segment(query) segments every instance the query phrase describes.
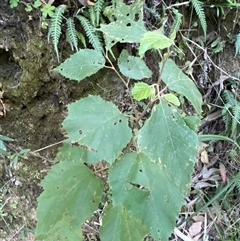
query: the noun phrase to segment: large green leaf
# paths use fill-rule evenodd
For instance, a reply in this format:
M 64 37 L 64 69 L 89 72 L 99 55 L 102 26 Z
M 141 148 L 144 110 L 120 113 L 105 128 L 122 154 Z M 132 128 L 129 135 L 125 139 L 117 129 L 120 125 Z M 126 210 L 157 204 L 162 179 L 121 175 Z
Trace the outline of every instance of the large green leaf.
M 76 142 L 87 147 L 92 151 L 96 153 L 98 160 L 106 160 L 109 164 L 113 163 L 115 159 L 119 156 L 123 149 L 127 144 L 130 140 L 132 136 L 131 130 L 128 125 L 128 120 L 126 116 L 122 114 L 114 104 L 109 102 L 104 101 L 101 97 L 97 96 L 89 96 L 69 105 L 68 106 L 68 115 L 64 121 L 63 124 L 64 129 L 67 131 L 69 139 L 72 143 Z
M 105 66 L 105 59 L 102 54 L 102 53 L 96 50 L 86 49 L 84 49 L 79 51 L 71 56 L 64 62 L 54 69 L 54 70 L 58 72 L 65 77 L 74 80 L 80 81 L 87 77 L 92 75 L 96 73 Z
M 143 6 L 144 0 L 138 0 L 133 4 L 127 5 L 121 1 L 116 1 L 116 7 L 115 5 L 113 16 L 116 20 L 107 25 L 102 23 L 100 30 L 104 33 L 106 42 L 106 47 L 109 51 L 117 42 L 126 43 L 124 42 L 133 43 L 139 43 L 141 38 L 146 31 L 144 24 L 143 17 Z
M 198 150 L 199 141 L 196 133 L 189 129 L 175 107 L 170 107 L 164 99 L 158 105 L 154 107 L 151 117 L 146 122 L 139 132 L 138 140 L 139 148 L 142 152 L 146 153 L 150 158 L 164 166 L 166 172 L 172 179 L 174 183 L 179 186 L 179 190 L 186 193 L 189 186 L 190 176 L 191 175 Z
M 152 74 L 151 70 L 147 67 L 145 63 L 142 59 L 138 57 L 130 56 L 126 50 L 123 50 L 120 55 L 119 59 L 118 60 L 118 65 L 120 70 L 122 74 L 129 78 L 137 80 L 140 80 L 144 78 L 150 78 Z
M 146 155 L 142 153 L 131 153 L 125 155 L 110 168 L 109 175 L 109 183 L 112 193 L 113 205 L 123 205 L 132 216 L 140 219 L 143 224 L 147 226 L 149 232 L 155 239 L 168 240 L 168 238 L 171 234 L 175 225 L 176 218 L 184 201 L 184 195 L 175 181 L 167 172 L 167 170 L 163 164 L 152 160 Z M 190 175 L 186 174 L 188 177 L 188 183 L 190 180 Z M 140 231 L 136 228 L 135 232 Z
M 83 163 L 71 162 L 71 166 L 68 161 L 63 161 L 53 166 L 43 181 L 42 184 L 44 191 L 38 199 L 38 203 L 37 216 L 38 222 L 36 230 L 36 238 L 56 241 L 55 237 L 60 238 L 60 240 L 81 240 L 81 234 L 80 230 L 81 226 L 93 213 L 97 208 L 101 200 L 103 189 L 103 182 L 90 171 Z M 62 235 L 64 229 L 64 238 Z
M 167 85 L 170 90 L 174 91 L 183 95 L 189 100 L 194 107 L 198 113 L 201 113 L 202 102 L 202 98 L 201 94 L 193 82 L 188 76 L 184 74 L 180 68 L 175 64 L 173 60 L 169 59 L 165 63 L 162 74 L 162 79 Z M 162 68 L 162 64 L 160 64 L 160 68 Z
M 139 241 L 143 240 L 144 236 L 146 236 L 148 232 L 146 226 L 143 225 L 139 219 L 133 216 L 131 216 L 129 212 L 122 206 L 121 205 L 114 207 L 110 204 L 105 211 L 104 209 L 103 220 L 103 225 L 100 229 L 100 236 L 102 241 Z

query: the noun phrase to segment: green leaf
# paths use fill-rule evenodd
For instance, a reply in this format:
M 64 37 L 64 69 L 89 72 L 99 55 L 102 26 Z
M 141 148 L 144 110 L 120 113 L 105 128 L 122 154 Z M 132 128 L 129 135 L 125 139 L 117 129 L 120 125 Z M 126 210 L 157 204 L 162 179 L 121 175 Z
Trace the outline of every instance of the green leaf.
M 54 14 L 55 8 L 56 7 L 49 4 L 45 4 L 43 8 L 41 8 L 42 15 L 45 20 L 47 17 L 47 16 L 52 17 Z
M 137 80 L 140 80 L 144 78 L 150 78 L 152 75 L 152 73 L 146 65 L 144 61 L 138 57 L 136 57 L 130 56 L 126 50 L 123 50 L 120 55 L 119 59 L 118 60 L 118 65 L 120 70 L 122 74 L 129 78 Z
M 99 51 L 95 50 L 87 49 L 83 49 L 74 54 L 69 58 L 57 67 L 54 70 L 58 72 L 65 77 L 68 78 L 79 81 L 83 80 L 85 78 L 94 74 L 104 67 L 105 63 L 105 59 L 101 53 Z
M 127 5 L 121 1 L 116 1 L 116 6 L 114 9 L 112 17 L 116 20 L 107 25 L 103 24 L 99 25 L 101 26 L 100 30 L 104 33 L 107 45 L 106 46 L 107 50 L 110 50 L 112 46 L 114 46 L 117 42 L 126 43 L 126 42 L 131 43 L 139 43 L 141 38 L 146 31 L 144 24 L 143 17 L 143 6 L 144 0 L 140 0 L 131 5 Z M 136 18 L 137 15 L 137 20 Z
M 178 98 L 174 94 L 170 93 L 171 94 L 165 94 L 164 97 L 167 101 L 177 106 L 180 106 L 180 102 Z
M 7 154 L 7 151 L 6 153 L 7 149 L 3 141 L 1 139 L 0 141 L 0 153 L 1 153 L 5 154 L 3 153 Z
M 147 120 L 142 128 L 139 132 L 138 142 L 140 150 L 148 155 L 152 159 L 164 166 L 167 174 L 171 177 L 173 182 L 177 184 L 182 192 L 186 193 L 190 180 L 190 175 L 193 170 L 193 166 L 195 162 L 199 144 L 197 134 L 187 127 L 184 120 L 178 112 L 175 106 L 168 106 L 168 102 L 162 100 L 157 106 L 154 106 L 151 117 Z
M 185 122 L 188 127 L 192 130 L 196 132 L 198 132 L 199 127 L 201 119 L 201 116 L 185 116 L 184 119 Z
M 14 141 L 14 139 L 8 137 L 3 135 L 0 135 L 0 140 L 7 141 Z
M 19 0 L 10 0 L 10 7 L 13 8 L 18 6 Z
M 162 79 L 167 85 L 169 89 L 185 96 L 191 103 L 199 114 L 201 113 L 202 99 L 201 93 L 199 92 L 197 88 L 193 82 L 188 76 L 184 74 L 180 68 L 175 64 L 173 60 L 169 59 L 165 63 L 162 74 Z M 162 68 L 162 62 L 159 67 Z
M 147 50 L 154 49 L 161 49 L 161 50 L 169 47 L 174 44 L 174 41 L 171 39 L 167 37 L 158 31 L 154 31 L 150 32 L 151 31 L 147 32 L 146 32 L 141 40 L 139 50 L 139 54 L 141 58 L 142 58 Z
M 76 142 L 95 152 L 99 159 L 100 160 L 106 160 L 109 164 L 113 163 L 115 159 L 119 156 L 123 149 L 127 145 L 130 140 L 132 136 L 131 130 L 128 125 L 128 120 L 126 116 L 122 114 L 114 104 L 109 102 L 104 101 L 101 97 L 97 96 L 89 96 L 69 105 L 68 106 L 68 115 L 64 121 L 63 124 L 64 129 L 67 131 L 69 139 L 72 143 Z
M 236 142 L 232 139 L 222 135 L 217 135 L 208 134 L 204 135 L 199 135 L 199 140 L 203 142 L 208 141 L 215 141 L 220 140 L 227 141 L 234 144 L 238 149 L 239 151 L 240 149 L 240 147 L 237 142 Z
M 65 141 L 63 146 L 58 149 L 58 151 L 57 155 L 54 160 L 56 162 L 65 161 L 63 160 L 68 161 L 75 162 L 92 164 L 97 162 L 98 160 L 99 162 L 97 154 L 95 152 L 83 147 L 84 146 L 75 146 L 70 143 L 68 142 L 70 141 Z
M 144 239 L 148 232 L 146 226 L 143 225 L 140 220 L 135 217 L 131 216 L 129 212 L 122 206 L 118 206 L 114 207 L 110 204 L 105 211 L 104 209 L 103 220 L 103 226 L 101 226 L 100 231 L 100 236 L 102 241 L 121 241 L 125 240 L 130 241 L 140 241 Z
M 39 0 L 35 0 L 37 1 L 34 1 L 33 6 L 35 8 L 39 8 L 42 4 L 43 3 Z
M 53 240 L 70 240 L 68 241 L 77 240 L 82 240 L 81 237 L 80 226 L 90 217 L 97 208 L 101 200 L 103 189 L 103 182 L 90 171 L 84 164 L 72 162 L 70 166 L 68 161 L 64 161 L 54 165 L 43 181 L 42 184 L 44 191 L 38 199 L 37 217 L 38 221 L 36 232 L 36 239 Z
M 179 186 L 169 174 L 164 164 L 157 161 L 152 160 L 146 155 L 142 153 L 130 153 L 125 155 L 112 166 L 109 171 L 109 183 L 112 194 L 113 205 L 123 205 L 130 214 L 134 217 L 140 219 L 143 224 L 148 227 L 148 232 L 152 235 L 154 239 L 160 240 L 168 240 L 168 238 L 171 234 L 175 225 L 176 218 L 179 213 L 180 209 L 184 202 L 184 193 L 180 190 Z M 138 226 L 136 227 L 133 232 L 139 232 Z M 190 176 L 187 172 L 188 180 L 190 183 Z M 176 171 L 174 165 L 172 169 Z M 116 225 L 116 231 L 118 228 L 117 223 Z M 175 160 L 176 163 L 179 160 Z
M 28 3 L 26 7 L 25 8 L 26 13 L 27 12 L 31 12 L 33 9 L 31 5 L 29 4 Z
M 132 90 L 132 96 L 138 101 L 142 101 L 140 100 L 146 99 L 153 96 L 154 94 L 154 89 L 152 87 L 147 84 L 143 82 L 140 82 L 135 84 Z

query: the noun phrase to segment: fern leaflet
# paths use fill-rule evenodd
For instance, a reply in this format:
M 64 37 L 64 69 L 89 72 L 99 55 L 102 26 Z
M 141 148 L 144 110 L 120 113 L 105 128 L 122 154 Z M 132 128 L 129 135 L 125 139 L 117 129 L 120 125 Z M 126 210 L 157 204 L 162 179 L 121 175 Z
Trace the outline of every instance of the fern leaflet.
M 224 90 L 223 94 L 224 104 L 224 108 L 222 112 L 223 120 L 225 124 L 225 126 L 226 132 L 230 132 L 231 137 L 235 137 L 240 133 L 237 133 L 240 122 L 240 103 L 235 99 L 234 94 L 227 90 Z
M 103 52 L 103 48 L 102 46 L 100 34 L 98 34 L 98 32 L 96 30 L 91 24 L 88 19 L 82 16 L 79 15 L 75 16 L 79 19 L 87 36 L 89 40 L 89 41 L 95 50 L 100 51 L 98 52 Z
M 173 10 L 172 8 L 174 15 L 175 13 L 175 18 L 171 28 L 170 35 L 170 37 L 173 32 L 177 33 L 179 31 L 182 21 L 182 17 L 183 15 L 177 11 L 177 10 L 173 8 Z
M 197 14 L 202 28 L 204 33 L 205 38 L 206 37 L 207 27 L 206 18 L 203 7 L 203 2 L 202 2 L 198 0 L 193 0 L 191 1 L 193 6 L 193 7 L 195 10 Z
M 74 22 L 73 18 L 68 18 L 67 21 L 67 37 L 69 42 L 71 46 L 74 46 L 75 50 L 78 51 L 78 40 L 77 33 Z
M 240 50 L 240 33 L 238 33 L 236 37 L 235 46 L 235 56 L 233 57 L 236 57 Z
M 57 56 L 58 62 L 60 62 L 59 58 L 58 45 L 61 33 L 61 25 L 63 17 L 63 14 L 65 10 L 65 8 L 61 7 L 59 7 L 55 9 L 55 12 L 51 19 L 51 23 L 48 34 L 48 40 L 49 42 L 51 37 L 54 46 L 54 50 L 55 50 Z
M 100 17 L 102 12 L 104 0 L 98 0 L 95 5 L 94 9 L 96 13 L 96 26 L 99 26 L 100 22 Z

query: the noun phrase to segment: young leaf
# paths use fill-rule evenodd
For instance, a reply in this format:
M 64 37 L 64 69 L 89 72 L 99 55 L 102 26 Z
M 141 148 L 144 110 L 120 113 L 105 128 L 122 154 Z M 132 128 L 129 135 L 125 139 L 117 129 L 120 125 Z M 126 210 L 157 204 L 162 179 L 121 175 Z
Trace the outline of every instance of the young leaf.
M 53 240 L 70 240 L 68 241 L 77 240 L 81 240 L 80 226 L 89 218 L 97 208 L 101 200 L 103 189 L 103 181 L 92 173 L 84 164 L 73 162 L 72 161 L 70 166 L 68 161 L 63 161 L 53 166 L 43 181 L 42 184 L 44 191 L 38 199 L 37 217 L 38 221 L 36 232 L 36 239 Z
M 193 82 L 188 76 L 184 74 L 180 68 L 175 64 L 173 60 L 169 59 L 165 63 L 162 74 L 162 79 L 167 85 L 169 89 L 185 96 L 191 103 L 194 107 L 198 113 L 201 113 L 202 102 L 202 98 L 201 94 Z M 162 66 L 162 64 L 160 64 L 160 69 Z
M 143 82 L 140 82 L 135 84 L 132 90 L 132 96 L 138 101 L 142 101 L 140 100 L 146 99 L 153 96 L 154 94 L 154 89 L 152 87 L 147 84 Z
M 138 57 L 130 56 L 126 50 L 123 50 L 120 55 L 120 56 L 118 60 L 118 65 L 120 70 L 122 74 L 129 78 L 137 80 L 140 80 L 144 78 L 150 78 L 152 74 L 151 70 L 147 67 L 144 61 Z
M 171 94 L 165 94 L 164 97 L 167 101 L 177 106 L 180 106 L 180 102 L 178 98 L 177 99 L 176 95 L 169 93 Z
M 105 59 L 101 53 L 99 51 L 95 50 L 87 49 L 83 49 L 74 54 L 64 62 L 54 69 L 54 70 L 58 72 L 65 77 L 70 79 L 77 80 L 78 82 L 91 75 L 94 74 L 104 67 L 105 63 Z
M 146 51 L 152 49 L 161 49 L 161 50 L 169 47 L 174 44 L 173 40 L 167 37 L 161 33 L 157 31 L 153 31 L 151 32 L 149 31 L 144 34 L 142 39 L 141 40 L 139 50 L 139 54 L 141 58 L 142 58 Z
M 68 106 L 68 115 L 64 121 L 63 124 L 64 129 L 67 131 L 69 139 L 72 143 L 78 142 L 79 144 L 87 147 L 91 150 L 96 153 L 99 161 L 104 160 L 111 164 L 119 156 L 123 149 L 127 144 L 130 140 L 132 136 L 131 130 L 128 125 L 128 120 L 125 115 L 123 115 L 113 103 L 108 102 L 104 101 L 101 97 L 97 96 L 89 96 L 69 105 Z
M 103 220 L 103 226 L 101 226 L 100 231 L 100 236 L 102 241 L 121 241 L 125 240 L 131 241 L 129 240 L 136 241 L 142 241 L 147 234 L 147 230 L 146 226 L 143 225 L 140 220 L 130 214 L 124 207 L 119 205 L 119 206 L 114 207 L 110 204 L 105 211 L 104 209 Z

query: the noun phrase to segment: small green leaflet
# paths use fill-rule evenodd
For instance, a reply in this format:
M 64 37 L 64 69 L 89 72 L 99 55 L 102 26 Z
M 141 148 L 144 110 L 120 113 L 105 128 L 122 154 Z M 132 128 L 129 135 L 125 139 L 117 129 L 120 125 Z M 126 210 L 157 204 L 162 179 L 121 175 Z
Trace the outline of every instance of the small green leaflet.
M 119 59 L 118 60 L 118 65 L 120 70 L 122 74 L 129 78 L 137 80 L 140 80 L 144 78 L 150 78 L 152 75 L 152 73 L 146 65 L 144 61 L 140 58 L 138 57 L 130 56 L 126 50 L 123 50 L 120 55 Z
M 165 94 L 164 97 L 167 101 L 177 106 L 180 106 L 180 102 L 178 98 L 174 94 L 170 93 L 171 94 Z
M 161 50 L 169 47 L 174 44 L 174 41 L 161 33 L 157 31 L 151 31 L 153 32 L 148 31 L 150 32 L 145 33 L 140 43 L 139 52 L 140 57 L 142 58 L 147 50 L 154 49 L 159 49 Z
M 141 100 L 149 98 L 154 96 L 154 89 L 150 86 L 147 84 L 143 82 L 140 82 L 135 84 L 132 90 L 132 95 L 137 101 L 141 101 Z

